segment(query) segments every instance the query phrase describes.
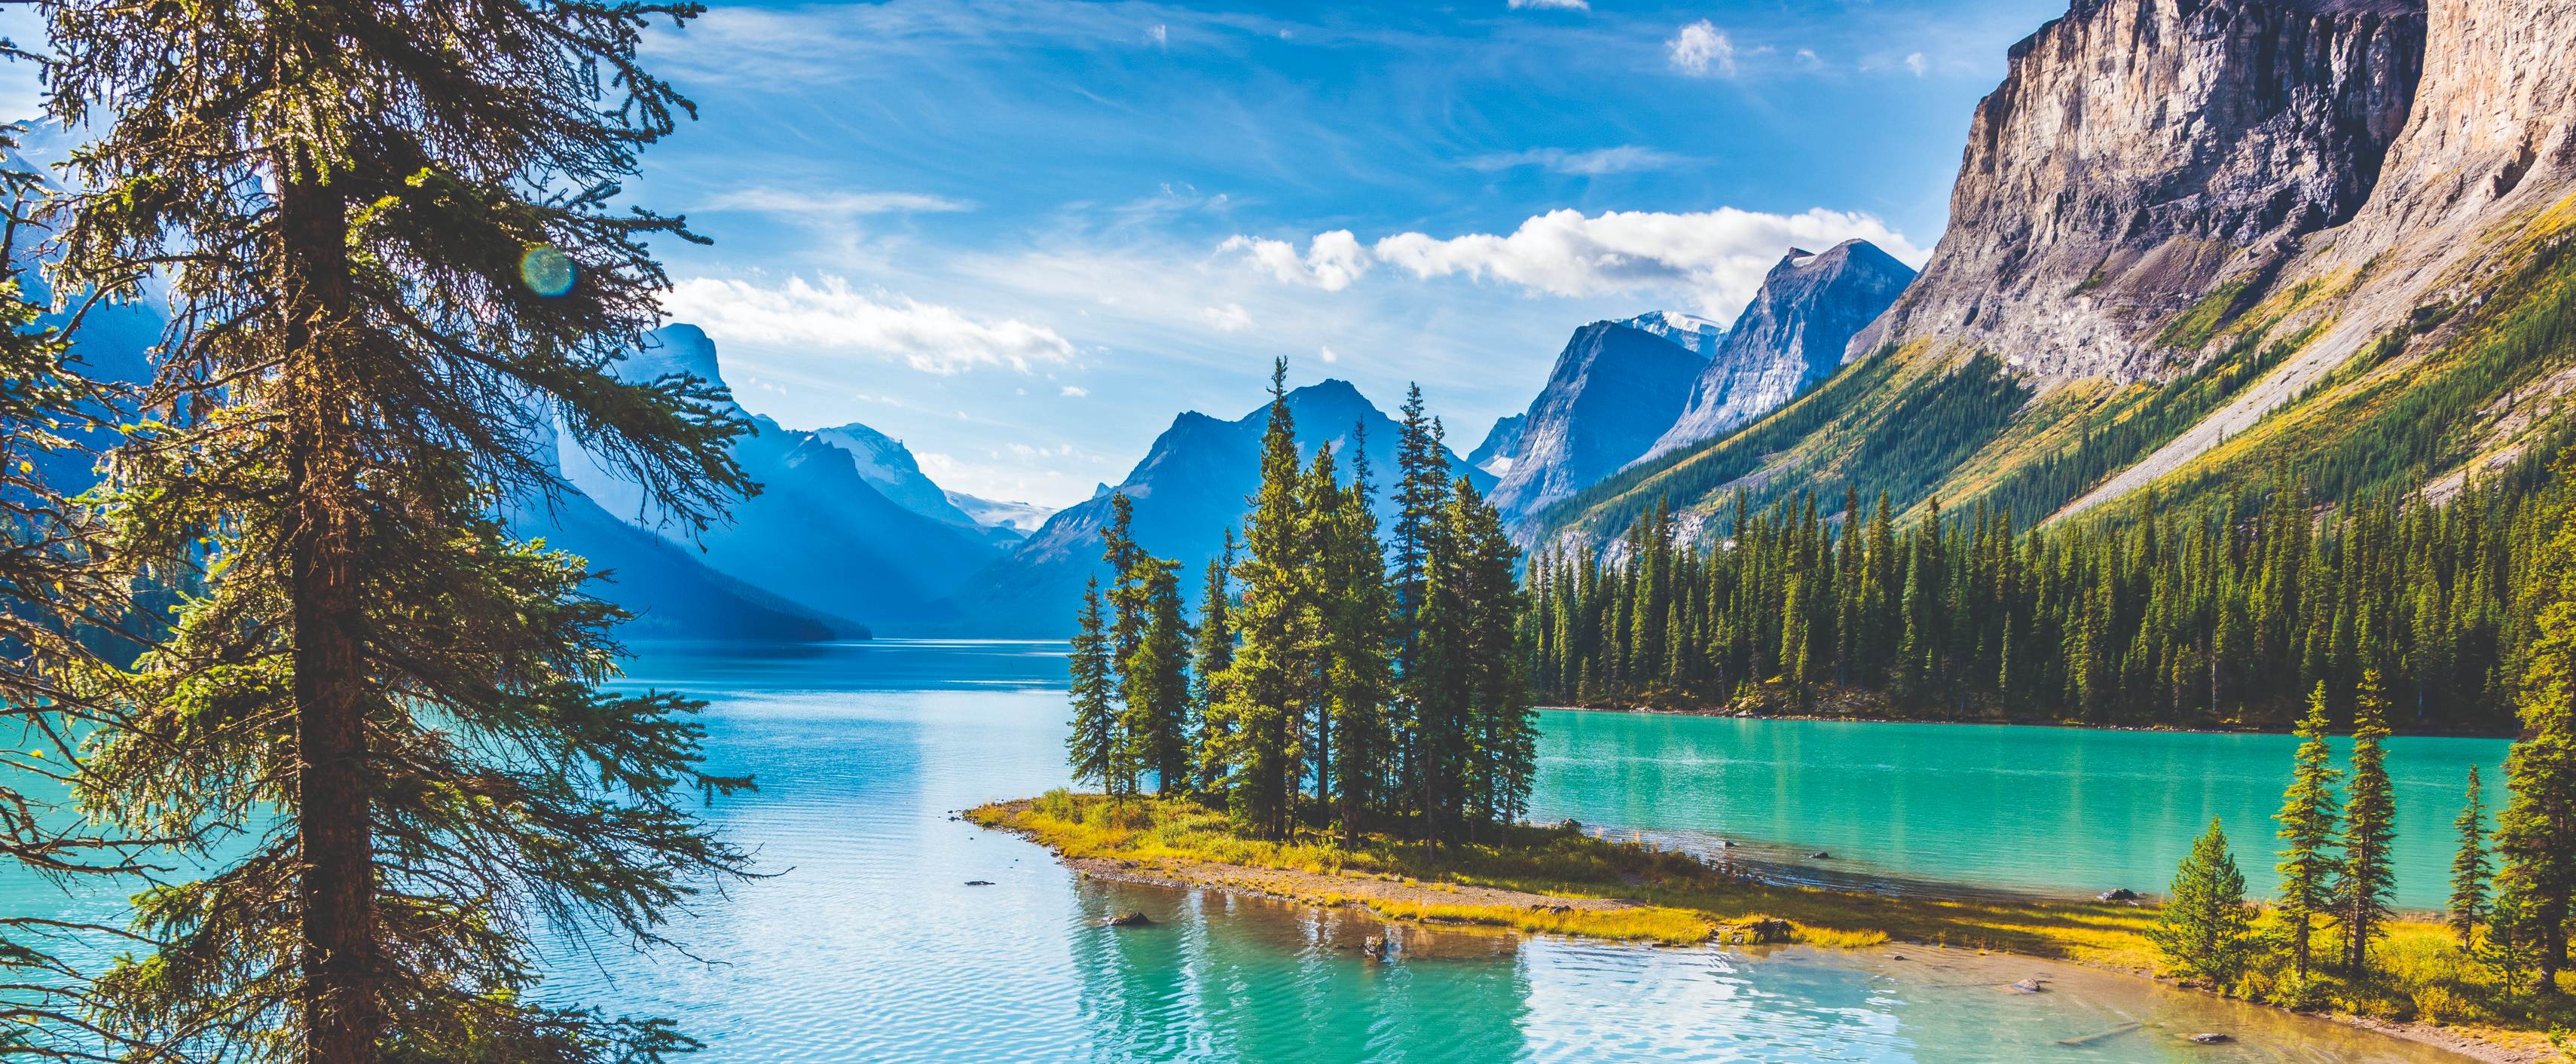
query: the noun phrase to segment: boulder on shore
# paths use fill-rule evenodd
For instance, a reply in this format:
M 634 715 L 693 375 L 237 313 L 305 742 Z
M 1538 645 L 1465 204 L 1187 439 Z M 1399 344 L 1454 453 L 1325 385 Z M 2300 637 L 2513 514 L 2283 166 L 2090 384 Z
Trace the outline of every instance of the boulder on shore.
M 2127 888 L 2117 888 L 2097 894 L 2097 900 L 2104 903 L 2135 902 L 2141 897 L 2134 891 Z
M 2231 1036 L 2221 1033 L 2196 1033 L 2188 1036 L 2188 1040 L 2194 1043 L 2207 1045 L 2228 1043 L 2232 1041 Z
M 1106 926 L 1113 927 L 1134 927 L 1151 925 L 1152 921 L 1143 913 L 1136 911 L 1128 911 L 1108 918 L 1105 922 Z

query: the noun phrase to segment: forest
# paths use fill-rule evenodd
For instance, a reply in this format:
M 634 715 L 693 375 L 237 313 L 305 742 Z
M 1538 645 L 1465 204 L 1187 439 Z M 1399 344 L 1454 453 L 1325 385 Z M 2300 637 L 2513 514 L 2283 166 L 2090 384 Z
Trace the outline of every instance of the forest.
M 1243 521 L 1243 553 L 1211 561 L 1195 623 L 1184 619 L 1173 562 L 1150 556 L 1131 537 L 1129 500 L 1117 494 L 1102 540 L 1112 586 L 1087 588 L 1070 654 L 1072 717 L 1067 751 L 1076 777 L 1119 798 L 1150 782 L 1159 795 L 1199 797 L 1265 838 L 1285 838 L 1304 826 L 1329 827 L 1348 845 L 1368 831 L 1390 830 L 1433 843 L 1490 838 L 1525 815 L 1535 764 L 1536 727 L 1516 631 L 1523 604 L 1515 575 L 1521 556 L 1503 532 L 1500 517 L 1462 474 L 1453 481 L 1436 421 L 1427 417 L 1418 386 L 1410 391 L 1399 425 L 1394 527 L 1381 537 L 1365 446 L 1351 446 L 1347 479 L 1331 446 L 1300 462 L 1282 360 L 1275 363 L 1258 487 Z

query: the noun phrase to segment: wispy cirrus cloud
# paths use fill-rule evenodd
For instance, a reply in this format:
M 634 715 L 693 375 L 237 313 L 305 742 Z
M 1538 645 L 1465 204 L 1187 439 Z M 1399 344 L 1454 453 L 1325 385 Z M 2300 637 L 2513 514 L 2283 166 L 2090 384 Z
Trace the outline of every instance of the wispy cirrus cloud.
M 886 294 L 861 292 L 841 277 L 825 275 L 813 283 L 798 275 L 780 286 L 768 287 L 737 279 L 690 278 L 677 282 L 664 301 L 673 317 L 698 325 L 718 341 L 796 347 L 815 352 L 864 354 L 896 361 L 919 371 L 943 376 L 983 367 L 1004 367 L 1028 373 L 1036 363 L 1068 363 L 1077 355 L 1074 345 L 1050 328 L 1012 319 L 976 319 L 951 307 Z
M 757 186 L 723 192 L 708 198 L 699 209 L 707 211 L 739 211 L 767 214 L 844 217 L 866 215 L 959 212 L 973 210 L 974 204 L 944 196 L 901 192 L 816 192 Z
M 1526 167 L 1538 167 L 1554 173 L 1581 176 L 1597 176 L 1620 173 L 1667 169 L 1685 161 L 1683 156 L 1648 147 L 1621 145 L 1613 147 L 1575 151 L 1559 148 L 1543 148 L 1475 156 L 1462 161 L 1462 165 L 1475 170 L 1490 172 Z
M 1573 10 L 1587 11 L 1591 8 L 1588 0 L 1508 0 L 1508 7 L 1513 10 L 1530 9 L 1557 10 Z

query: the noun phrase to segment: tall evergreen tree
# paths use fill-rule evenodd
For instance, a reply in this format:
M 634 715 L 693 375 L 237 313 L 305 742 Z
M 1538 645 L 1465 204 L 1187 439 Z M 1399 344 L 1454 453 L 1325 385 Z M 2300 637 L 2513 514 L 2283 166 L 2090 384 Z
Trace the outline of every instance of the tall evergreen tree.
M 1087 582 L 1069 655 L 1071 720 L 1067 742 L 1068 758 L 1073 777 L 1078 782 L 1096 784 L 1114 797 L 1130 792 L 1130 750 L 1113 697 L 1116 683 L 1105 614 L 1096 576 Z
M 1226 744 L 1218 729 L 1222 718 L 1211 711 L 1219 699 L 1218 684 L 1232 664 L 1235 636 L 1231 610 L 1230 576 L 1235 563 L 1236 543 L 1232 529 L 1227 530 L 1220 555 L 1211 559 L 1204 577 L 1191 663 L 1192 732 L 1196 739 L 1194 786 L 1203 793 L 1213 793 L 1222 768 L 1221 754 Z
M 1143 621 L 1141 633 L 1118 670 L 1122 703 L 1121 724 L 1136 771 L 1155 774 L 1157 794 L 1182 794 L 1192 786 L 1194 744 L 1190 729 L 1189 661 L 1192 635 L 1183 614 L 1177 582 L 1178 562 L 1146 556 L 1139 562 Z
M 2447 918 L 2463 949 L 2473 949 L 2477 930 L 2487 913 L 2487 894 L 2490 865 L 2487 848 L 2487 830 L 2481 774 L 2476 765 L 2468 768 L 2464 807 L 2454 824 L 2460 843 L 2453 861 L 2449 900 L 2446 910 Z
M 2220 821 L 2215 819 L 2177 868 L 2166 904 L 2149 935 L 2168 967 L 2187 978 L 2202 980 L 2224 989 L 2242 975 L 2253 945 L 2242 874 L 2230 853 Z
M 2511 895 L 2528 916 L 2516 925 L 2527 928 L 2541 993 L 2556 994 L 2556 976 L 2566 965 L 2568 923 L 2576 896 L 2576 519 L 2576 508 L 2559 499 L 2543 511 L 2544 545 L 2534 553 L 2543 567 L 2531 578 L 2521 608 L 2533 631 L 2516 698 L 2522 729 L 2505 762 L 2509 800 L 2499 815 L 2494 844 L 2499 863 L 2498 896 Z
M 2277 817 L 2283 847 L 2277 870 L 2280 880 L 2279 910 L 2296 974 L 2303 980 L 2308 976 L 2315 919 L 2333 908 L 2335 886 L 2341 874 L 2341 862 L 2329 850 L 2340 833 L 2339 801 L 2335 792 L 2339 773 L 2330 765 L 2331 751 L 2327 739 L 2327 692 L 2321 683 L 2311 697 L 2309 711 L 2296 732 L 2302 741 L 2296 753 L 2293 777 Z
M 1239 638 L 1231 664 L 1217 686 L 1221 698 L 1211 710 L 1211 731 L 1221 739 L 1215 752 L 1226 768 L 1222 785 L 1231 812 L 1239 821 L 1271 837 L 1285 837 L 1293 826 L 1304 754 L 1297 725 L 1306 717 L 1307 673 L 1304 669 L 1310 638 L 1298 495 L 1301 475 L 1292 416 L 1285 398 L 1286 361 L 1274 363 L 1270 404 L 1261 452 L 1260 483 L 1244 525 L 1246 552 L 1235 573 L 1243 589 L 1239 606 L 1231 612 Z
M 2396 816 L 2393 788 L 2385 766 L 2386 701 L 2376 670 L 2366 670 L 2356 691 L 2354 741 L 2342 838 L 2342 866 L 2338 892 L 2338 914 L 2342 927 L 2345 970 L 2358 974 L 2366 969 L 2369 944 L 2382 933 L 2389 916 L 2394 884 L 2393 848 Z
M 229 1058 L 356 1064 L 384 1059 L 612 1060 L 670 1049 L 670 1031 L 532 1003 L 531 924 L 652 944 L 671 908 L 746 865 L 690 811 L 692 792 L 740 785 L 702 770 L 694 703 L 663 694 L 607 694 L 619 612 L 585 593 L 581 562 L 512 538 L 496 509 L 553 488 L 544 460 L 558 427 L 685 525 L 700 527 L 747 484 L 728 446 L 744 427 L 703 381 L 622 382 L 611 369 L 657 322 L 665 280 L 645 241 L 683 234 L 678 220 L 616 209 L 619 183 L 688 104 L 636 57 L 648 22 L 693 16 L 691 6 L 548 1 L 470 6 L 336 0 L 209 9 L 70 0 L 50 5 L 52 116 L 88 139 L 72 156 L 56 289 L 166 298 L 171 310 L 142 419 L 111 465 L 106 506 L 114 557 L 139 560 L 166 586 L 194 586 L 169 637 L 130 673 L 133 724 L 95 737 L 81 800 L 135 830 L 221 825 L 198 852 L 206 874 L 142 895 L 138 928 L 154 945 L 98 982 L 101 1021 L 142 1039 L 177 1031 Z
M 1324 671 L 1324 701 L 1337 744 L 1332 768 L 1335 814 L 1344 844 L 1355 845 L 1370 813 L 1384 803 L 1393 745 L 1386 709 L 1393 694 L 1392 655 L 1393 604 L 1373 501 L 1374 486 L 1368 461 L 1364 426 L 1354 426 L 1351 448 L 1351 483 L 1333 494 L 1331 511 L 1321 514 L 1318 545 L 1320 628 L 1319 660 Z

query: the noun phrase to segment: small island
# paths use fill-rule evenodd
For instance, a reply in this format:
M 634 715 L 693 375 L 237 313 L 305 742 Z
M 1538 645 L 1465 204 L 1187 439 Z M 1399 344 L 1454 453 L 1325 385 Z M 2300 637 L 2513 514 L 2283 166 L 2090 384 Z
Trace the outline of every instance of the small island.
M 2030 898 L 1900 895 L 1782 884 L 1756 865 L 1707 857 L 1574 824 L 1507 826 L 1492 840 L 1439 845 L 1371 832 L 1351 846 L 1321 830 L 1264 840 L 1195 799 L 1141 795 L 1118 798 L 1056 790 L 1037 797 L 988 804 L 966 811 L 968 821 L 1043 845 L 1079 875 L 1111 881 L 1242 894 L 1322 907 L 1353 907 L 1392 921 L 1583 937 L 1658 946 L 1808 946 L 1830 949 L 1925 946 L 2005 953 L 2147 978 L 2169 971 L 2156 942 L 2162 907 L 2145 899 L 2082 901 Z M 2349 981 L 2319 966 L 2308 977 L 2302 1010 L 2497 1063 L 2562 1060 L 2545 1034 L 2566 1022 L 2524 994 L 2513 1011 L 2495 1011 L 2501 991 L 2481 981 L 2479 960 L 2459 948 L 2452 928 L 2428 916 L 2407 916 L 2386 924 L 2369 978 Z M 2292 980 L 2289 958 L 2264 950 L 2228 990 L 2273 1005 Z M 2276 941 L 2284 927 L 2278 909 L 2264 905 L 2248 927 L 2252 941 Z M 2206 979 L 2165 979 L 2181 987 L 2219 993 Z

